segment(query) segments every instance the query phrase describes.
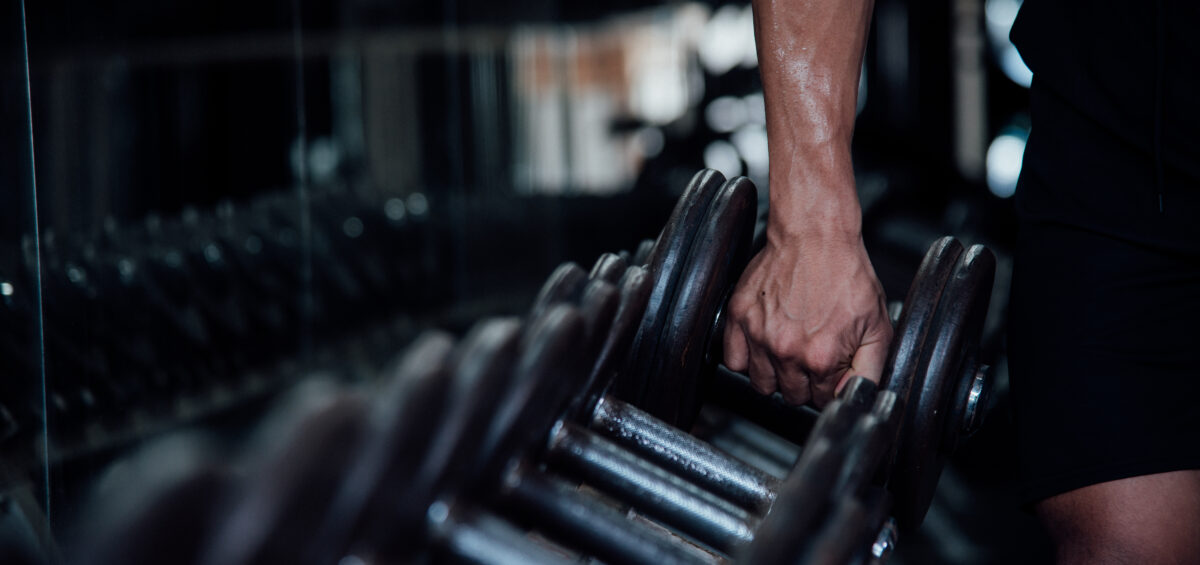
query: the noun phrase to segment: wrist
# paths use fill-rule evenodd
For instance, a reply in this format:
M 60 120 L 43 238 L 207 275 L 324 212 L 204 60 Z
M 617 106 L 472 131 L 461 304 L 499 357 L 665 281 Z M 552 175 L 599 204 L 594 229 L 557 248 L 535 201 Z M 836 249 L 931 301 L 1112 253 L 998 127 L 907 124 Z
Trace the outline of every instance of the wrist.
M 813 168 L 798 170 L 800 174 L 784 175 L 773 169 L 770 179 L 770 214 L 768 219 L 767 234 L 769 238 L 779 241 L 813 240 L 861 244 L 862 221 L 853 172 L 847 167 L 841 170 L 820 170 Z
M 812 214 L 802 217 L 783 218 L 772 209 L 765 234 L 770 245 L 781 247 L 794 247 L 831 249 L 836 248 L 858 247 L 862 246 L 861 220 L 857 216 L 852 219 L 839 216 L 833 217 L 816 214 Z

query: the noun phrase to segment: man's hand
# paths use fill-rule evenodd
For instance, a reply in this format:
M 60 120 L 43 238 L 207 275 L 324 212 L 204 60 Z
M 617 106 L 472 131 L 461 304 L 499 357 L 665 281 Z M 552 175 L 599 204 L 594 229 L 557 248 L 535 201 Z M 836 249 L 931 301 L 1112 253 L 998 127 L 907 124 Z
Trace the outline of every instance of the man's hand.
M 790 403 L 825 405 L 849 376 L 858 375 L 879 381 L 892 333 L 886 311 L 883 291 L 866 254 L 861 237 L 861 212 L 856 193 L 850 149 L 854 126 L 859 77 L 874 0 L 753 0 L 756 40 L 766 108 L 769 159 L 770 211 L 766 247 L 751 261 L 731 299 L 725 337 L 725 363 L 730 369 L 748 372 L 755 389 L 768 394 L 778 389 Z
M 893 330 L 886 312 L 884 294 L 860 239 L 843 238 L 796 240 L 769 237 L 766 247 L 750 262 L 729 303 L 729 320 L 725 333 L 725 364 L 734 371 L 747 371 L 755 389 L 766 395 L 779 390 L 787 401 L 796 404 L 812 402 L 820 407 L 830 401 L 848 377 L 859 375 L 879 382 Z

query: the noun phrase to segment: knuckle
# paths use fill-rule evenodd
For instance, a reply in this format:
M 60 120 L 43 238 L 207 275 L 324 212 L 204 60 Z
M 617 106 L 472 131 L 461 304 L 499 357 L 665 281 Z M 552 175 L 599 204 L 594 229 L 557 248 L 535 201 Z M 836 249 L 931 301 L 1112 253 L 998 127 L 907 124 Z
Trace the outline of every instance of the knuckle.
M 811 396 L 811 389 L 812 383 L 811 376 L 802 367 L 795 367 L 790 370 L 786 370 L 779 378 L 779 388 L 781 393 L 790 401 L 797 400 L 804 402 Z
M 812 397 L 812 393 L 808 379 L 804 377 L 794 377 L 780 380 L 780 391 L 785 400 L 791 404 L 800 405 L 807 403 Z
M 775 392 L 775 387 L 769 385 L 768 382 L 762 379 L 751 379 L 751 386 L 754 391 L 764 396 L 772 394 Z
M 835 372 L 844 365 L 849 357 L 847 350 L 836 339 L 822 338 L 812 341 L 804 354 L 804 362 L 812 373 L 819 375 L 827 375 Z
M 754 294 L 743 288 L 738 288 L 731 296 L 729 300 L 728 305 L 730 312 L 733 317 L 742 317 L 754 302 Z
M 802 340 L 795 337 L 786 332 L 781 332 L 772 333 L 764 337 L 765 344 L 778 359 L 788 362 L 795 362 L 802 361 L 804 352 L 806 349 L 805 344 Z

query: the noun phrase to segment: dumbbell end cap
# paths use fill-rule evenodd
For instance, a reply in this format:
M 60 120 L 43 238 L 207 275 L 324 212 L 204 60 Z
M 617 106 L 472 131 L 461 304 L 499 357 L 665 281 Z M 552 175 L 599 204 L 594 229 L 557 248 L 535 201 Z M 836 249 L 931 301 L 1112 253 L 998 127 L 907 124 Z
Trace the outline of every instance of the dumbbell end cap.
M 966 398 L 962 413 L 961 428 L 962 437 L 967 438 L 974 434 L 982 425 L 985 418 L 993 386 L 993 382 L 990 367 L 986 365 L 980 365 L 974 376 Z

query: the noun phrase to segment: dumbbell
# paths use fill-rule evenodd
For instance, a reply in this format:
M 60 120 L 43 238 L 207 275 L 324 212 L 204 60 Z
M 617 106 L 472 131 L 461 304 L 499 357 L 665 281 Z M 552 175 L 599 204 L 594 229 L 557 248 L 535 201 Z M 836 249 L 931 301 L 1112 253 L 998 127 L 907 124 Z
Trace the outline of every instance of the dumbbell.
M 248 473 L 223 499 L 215 501 L 216 513 L 213 530 L 194 562 L 204 564 L 292 563 L 297 555 L 308 555 L 311 549 L 307 544 L 337 491 L 344 468 L 352 461 L 366 435 L 368 400 L 363 394 L 339 390 L 336 386 L 315 381 L 297 391 L 293 400 L 284 404 L 276 413 L 261 424 L 243 457 Z
M 116 464 L 97 481 L 99 487 L 82 514 L 81 538 L 75 545 L 75 553 L 67 562 L 85 565 L 149 565 L 165 563 L 189 563 L 202 550 L 214 523 L 216 507 L 213 502 L 224 498 L 235 483 L 234 471 L 219 463 L 218 451 L 212 439 L 195 432 L 182 432 L 151 442 L 129 458 Z
M 653 426 L 655 420 L 646 418 L 635 409 L 631 411 L 626 405 L 616 404 L 617 410 L 600 410 L 596 426 L 643 455 L 736 502 L 741 502 L 752 508 L 762 508 L 769 505 L 773 492 L 772 478 L 745 472 L 721 473 L 722 463 L 729 459 L 720 457 L 697 457 L 692 454 L 713 450 L 697 449 L 694 441 L 680 440 L 681 435 L 665 428 Z M 909 295 L 910 315 L 905 316 L 898 334 L 904 339 L 894 344 L 887 383 L 896 391 L 906 394 L 911 389 L 916 362 L 921 358 L 920 345 L 922 341 L 920 322 L 928 318 L 936 307 L 941 288 L 961 253 L 961 246 L 950 240 L 943 240 L 933 246 L 921 268 Z M 980 319 L 986 310 L 986 300 L 992 267 L 990 254 L 980 248 L 974 248 L 967 255 L 956 279 L 964 280 L 958 287 L 974 295 L 975 305 L 960 299 L 958 308 L 950 309 Z M 917 477 L 926 492 L 936 484 L 937 469 L 925 464 L 908 475 L 908 484 L 914 484 Z M 670 228 L 680 225 L 676 220 L 696 207 L 683 207 L 689 197 L 686 192 L 661 241 L 678 241 L 683 237 L 665 235 L 684 232 Z M 548 288 L 570 286 L 561 282 L 582 279 L 577 270 L 561 269 L 552 278 Z M 920 521 L 910 516 L 923 514 L 928 501 L 919 501 L 924 495 L 918 495 L 903 524 L 914 527 Z M 929 395 L 937 395 L 945 386 L 947 379 L 943 371 L 929 378 Z M 972 335 L 972 326 L 953 325 L 943 332 L 945 337 L 956 336 L 961 342 L 964 335 Z M 923 445 L 915 441 L 909 443 L 912 449 L 923 449 L 922 453 L 938 453 L 937 446 Z M 969 380 L 977 398 L 983 383 L 980 377 Z M 936 432 L 929 424 L 915 432 L 926 438 Z M 694 277 L 688 281 L 692 287 L 702 287 L 708 279 Z M 692 188 L 699 186 L 711 190 L 712 175 L 707 175 L 708 185 L 693 183 Z M 901 496 L 901 507 L 910 499 L 905 497 L 922 489 L 914 489 Z M 598 271 L 606 269 L 603 259 L 594 270 Z M 974 365 L 960 356 L 958 362 L 967 366 Z M 605 408 L 615 405 L 609 402 L 600 405 Z M 940 378 L 943 387 L 933 386 Z M 682 444 L 687 449 L 671 449 Z M 923 409 L 931 409 L 928 400 Z M 983 405 L 976 400 L 974 407 Z M 972 409 L 977 417 L 980 410 Z M 978 336 L 977 325 L 973 335 Z M 963 406 L 971 405 L 964 400 Z
M 757 207 L 757 191 L 750 180 L 740 176 L 728 182 L 717 171 L 703 170 L 695 175 L 682 194 L 667 223 L 648 253 L 646 265 L 652 276 L 652 293 L 634 338 L 616 393 L 666 421 L 686 428 L 698 407 L 697 381 L 683 377 L 705 363 L 709 333 L 729 288 L 736 283 L 750 257 Z M 695 403 L 694 409 L 681 410 L 681 402 Z
M 967 250 L 950 237 L 932 244 L 907 295 L 890 351 L 882 387 L 898 394 L 907 413 L 897 437 L 897 449 L 888 466 L 900 479 L 896 482 L 897 506 L 904 509 L 900 523 L 907 529 L 919 525 L 940 471 L 941 454 L 951 449 L 980 422 L 990 378 L 979 362 L 977 350 L 994 271 L 994 256 L 980 245 Z M 703 170 L 695 176 L 647 257 L 655 286 L 616 391 L 670 421 L 690 422 L 699 407 L 697 391 L 703 376 L 718 370 L 712 353 L 722 337 L 720 307 L 748 258 L 754 217 L 747 206 L 729 205 L 728 195 L 742 190 L 741 202 L 754 202 L 752 184 L 746 179 L 723 180 L 719 173 Z M 634 428 L 612 431 L 615 437 L 628 438 L 625 444 L 650 457 L 665 452 L 652 437 L 641 437 Z M 680 463 L 659 462 L 687 473 L 687 459 Z M 708 480 L 703 472 L 689 475 L 700 481 Z M 937 327 L 937 334 L 926 340 L 931 327 Z M 712 204 L 704 214 L 700 212 L 705 202 Z M 746 378 L 733 376 L 733 380 L 748 383 Z M 718 372 L 729 380 L 728 370 Z
M 963 253 L 957 243 L 945 240 L 934 245 L 919 270 L 908 297 L 906 314 L 902 315 L 891 351 L 883 388 L 906 397 L 908 418 L 895 438 L 896 451 L 906 455 L 898 459 L 893 455 L 889 474 L 895 477 L 893 487 L 904 528 L 916 528 L 927 506 L 941 466 L 941 458 L 977 427 L 987 400 L 986 372 L 976 363 L 978 337 L 986 307 L 992 265 L 990 254 L 978 247 Z M 656 462 L 735 501 L 742 500 L 755 504 L 769 504 L 770 479 L 733 490 L 726 484 L 712 480 L 720 475 L 707 468 L 700 473 L 688 468 L 693 464 L 692 449 L 671 451 L 674 441 L 661 441 L 662 432 L 646 426 L 644 417 L 623 409 L 611 415 L 602 410 L 592 426 Z M 733 386 L 745 396 L 758 396 L 749 389 L 748 379 L 721 370 L 726 391 Z M 805 431 L 811 427 L 812 409 L 790 409 L 795 418 L 781 422 Z M 770 412 L 770 402 L 760 400 L 763 410 L 750 410 L 747 416 Z M 930 327 L 940 328 L 937 337 L 922 339 Z M 942 293 L 936 293 L 937 282 L 944 277 L 949 280 Z M 730 396 L 723 391 L 716 400 Z M 933 302 L 941 298 L 941 308 Z

